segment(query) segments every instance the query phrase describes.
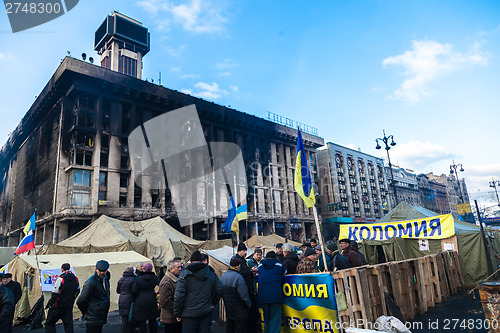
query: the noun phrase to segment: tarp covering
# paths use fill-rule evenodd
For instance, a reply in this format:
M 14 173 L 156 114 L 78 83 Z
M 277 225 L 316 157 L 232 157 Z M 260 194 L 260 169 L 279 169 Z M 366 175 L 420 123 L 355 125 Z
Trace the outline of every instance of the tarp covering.
M 230 260 L 236 252 L 236 250 L 228 246 L 224 246 L 217 249 L 212 250 L 208 250 L 202 249 L 201 252 L 206 253 L 209 257 L 209 264 L 214 270 L 219 277 L 220 278 L 224 272 L 228 269 Z M 254 251 L 250 247 L 247 251 L 247 257 L 252 255 Z
M 259 248 L 265 249 L 274 250 L 277 243 L 285 244 L 285 238 L 280 236 L 276 234 L 272 234 L 267 236 L 263 236 L 255 235 L 248 239 L 244 242 L 247 246 L 254 249 Z M 290 240 L 286 241 L 293 246 L 299 247 L 303 244 Z
M 0 247 L 0 266 L 6 265 L 9 262 L 15 258 L 15 254 L 14 253 L 16 249 L 16 247 Z
M 166 266 L 169 260 L 177 256 L 187 260 L 193 251 L 202 248 L 210 249 L 219 248 L 224 245 L 230 245 L 231 240 L 211 241 L 201 241 L 195 240 L 181 233 L 159 217 L 141 221 L 123 221 L 103 215 L 84 229 L 71 237 L 55 245 L 50 245 L 45 253 L 84 253 L 134 251 L 143 255 L 153 260 L 155 266 L 160 267 Z
M 479 227 L 469 223 L 466 223 L 455 220 L 454 222 L 460 263 L 464 281 L 466 285 L 474 284 L 487 278 L 491 273 L 488 268 L 487 256 L 482 235 Z M 380 257 L 380 251 L 382 251 L 386 261 L 396 261 L 413 258 L 421 257 L 443 251 L 441 240 L 428 239 L 429 250 L 421 250 L 418 239 L 393 238 L 383 241 L 363 240 L 360 250 L 364 252 L 367 262 L 371 264 L 375 264 L 379 263 Z M 404 202 L 402 202 L 380 220 L 380 222 L 396 222 L 437 216 L 437 214 L 425 209 L 421 207 L 416 208 Z M 382 249 L 376 247 L 382 245 Z
M 63 263 L 69 263 L 75 269 L 75 273 L 79 280 L 81 289 L 87 279 L 95 273 L 95 265 L 98 260 L 105 260 L 109 262 L 110 266 L 109 271 L 111 275 L 110 283 L 111 297 L 111 302 L 110 311 L 118 310 L 118 301 L 119 295 L 115 292 L 117 283 L 127 266 L 134 266 L 139 262 L 152 262 L 151 260 L 133 251 L 126 251 L 125 252 L 97 253 L 61 254 L 38 255 L 38 259 L 40 270 L 60 268 Z M 12 278 L 23 286 L 23 295 L 16 308 L 16 313 L 15 318 L 26 318 L 30 311 L 42 294 L 39 275 L 36 264 L 35 255 L 25 255 L 14 258 L 8 265 L 8 272 L 13 274 Z M 81 316 L 75 301 L 74 313 L 74 317 L 77 318 Z M 49 300 L 51 292 L 44 292 L 45 303 Z

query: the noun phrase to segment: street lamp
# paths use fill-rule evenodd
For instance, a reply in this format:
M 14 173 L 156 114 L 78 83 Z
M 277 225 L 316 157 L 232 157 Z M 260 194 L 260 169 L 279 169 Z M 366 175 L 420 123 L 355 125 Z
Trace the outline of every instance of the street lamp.
M 493 177 L 491 182 L 489 182 L 489 187 L 491 187 L 495 189 L 495 193 L 497 198 L 498 204 L 500 207 L 500 201 L 497 190 L 497 186 L 500 187 L 500 181 L 495 181 Z
M 463 172 L 464 172 L 464 170 L 462 164 L 455 164 L 454 160 L 452 160 L 453 165 L 450 165 L 450 174 L 455 174 L 459 190 L 460 197 L 461 203 L 464 203 L 464 197 L 463 199 L 462 191 L 459 179 L 458 177 L 457 168 L 460 167 L 460 171 Z
M 393 187 L 394 194 L 397 206 L 399 203 L 393 174 L 392 165 L 390 160 L 389 151 L 391 148 L 391 146 L 395 146 L 396 144 L 393 139 L 393 135 L 386 136 L 385 131 L 384 129 L 383 131 L 384 137 L 382 138 L 377 138 L 376 141 L 377 144 L 375 148 L 377 149 L 381 149 L 382 148 L 379 143 L 379 141 L 382 141 L 385 145 L 385 149 L 387 152 L 388 162 L 390 170 L 391 178 L 392 178 L 391 183 Z M 389 145 L 389 140 L 391 140 L 391 141 Z

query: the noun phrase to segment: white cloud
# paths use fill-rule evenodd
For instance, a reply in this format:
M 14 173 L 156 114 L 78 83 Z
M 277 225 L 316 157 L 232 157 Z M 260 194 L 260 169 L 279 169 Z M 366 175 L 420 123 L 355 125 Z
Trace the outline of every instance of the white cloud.
M 196 79 L 200 77 L 200 75 L 194 74 L 184 74 L 179 77 L 182 79 Z
M 182 92 L 208 100 L 215 100 L 228 95 L 230 91 L 223 89 L 221 89 L 219 85 L 215 82 L 209 83 L 203 82 L 199 82 L 194 85 L 194 89 L 185 89 L 181 90 Z M 236 86 L 230 85 L 229 88 L 232 92 L 238 92 L 239 88 Z
M 228 58 L 227 58 L 223 60 L 225 61 L 216 64 L 216 68 L 219 70 L 225 70 L 237 67 L 238 65 L 238 63 L 237 63 L 232 60 Z
M 238 86 L 230 85 L 229 87 L 231 91 L 236 92 L 240 91 L 239 90 L 239 87 Z
M 222 72 L 217 75 L 219 77 L 228 77 L 232 75 L 232 73 L 230 72 Z
M 165 46 L 165 49 L 166 51 L 170 56 L 177 57 L 181 56 L 182 52 L 186 47 L 187 45 L 185 44 L 183 44 L 176 48 L 169 46 Z
M 219 32 L 224 30 L 224 25 L 228 22 L 226 11 L 226 4 L 225 0 L 191 0 L 185 3 L 177 5 L 171 1 L 149 0 L 141 0 L 136 3 L 144 10 L 155 16 L 162 16 L 162 20 L 158 24 L 163 30 L 174 22 L 181 25 L 184 30 L 196 33 L 210 33 Z
M 411 104 L 418 102 L 424 96 L 429 96 L 428 84 L 438 78 L 446 74 L 467 66 L 479 64 L 480 65 L 485 65 L 488 59 L 488 55 L 480 51 L 481 42 L 475 42 L 467 53 L 454 52 L 452 45 L 448 43 L 442 44 L 432 40 L 425 40 L 423 41 L 412 41 L 412 45 L 411 49 L 402 54 L 389 57 L 383 60 L 383 65 L 386 66 L 394 65 L 403 67 L 404 71 L 403 74 L 406 78 L 399 88 L 392 94 L 388 96 L 390 98 L 403 100 Z
M 449 153 L 447 148 L 441 145 L 428 142 L 416 141 L 409 141 L 411 142 L 399 144 L 390 150 L 391 158 L 391 162 L 405 168 L 410 168 L 414 170 L 421 170 L 421 173 L 427 167 L 432 164 L 444 160 L 451 160 L 454 156 Z

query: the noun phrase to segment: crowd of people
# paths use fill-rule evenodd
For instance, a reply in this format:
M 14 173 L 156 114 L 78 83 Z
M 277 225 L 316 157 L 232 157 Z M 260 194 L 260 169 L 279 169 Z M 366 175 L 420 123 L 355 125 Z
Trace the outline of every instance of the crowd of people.
M 166 333 L 209 333 L 212 320 L 212 309 L 223 299 L 226 312 L 226 333 L 252 333 L 261 331 L 261 319 L 264 327 L 264 333 L 279 333 L 281 326 L 281 306 L 283 302 L 282 284 L 285 274 L 305 274 L 339 270 L 366 264 L 364 257 L 348 239 L 342 239 L 338 242 L 328 242 L 323 257 L 322 248 L 314 239 L 304 244 L 298 252 L 291 244 L 276 244 L 275 251 L 268 251 L 264 258 L 262 249 L 257 248 L 247 261 L 247 246 L 243 243 L 238 244 L 236 253 L 229 262 L 229 269 L 219 278 L 209 264 L 208 256 L 197 251 L 193 252 L 185 268 L 178 256 L 168 262 L 163 279 L 159 279 L 150 263 L 127 267 L 117 282 L 116 292 L 119 296 L 119 314 L 122 318 L 121 333 L 146 332 L 156 333 L 158 329 L 157 320 L 158 316 Z M 96 263 L 94 275 L 88 278 L 80 291 L 78 278 L 73 274 L 69 262 L 61 265 L 61 273 L 54 284 L 52 295 L 47 304 L 46 333 L 55 332 L 55 323 L 62 319 L 65 333 L 73 333 L 73 306 L 75 302 L 80 310 L 88 333 L 101 333 L 106 323 L 110 306 L 110 278 L 108 261 L 101 260 Z M 0 332 L 11 332 L 15 305 L 21 297 L 22 292 L 20 284 L 12 280 L 12 274 L 2 274 L 0 289 Z

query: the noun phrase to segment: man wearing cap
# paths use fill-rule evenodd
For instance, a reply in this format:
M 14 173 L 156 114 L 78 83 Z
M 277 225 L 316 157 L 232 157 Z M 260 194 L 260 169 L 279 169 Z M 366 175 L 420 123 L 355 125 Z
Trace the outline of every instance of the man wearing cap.
M 258 268 L 259 278 L 259 285 L 258 289 L 257 302 L 260 308 L 262 308 L 264 317 L 264 333 L 279 333 L 281 328 L 281 320 L 283 297 L 283 287 L 282 289 L 283 278 L 286 273 L 286 270 L 278 260 L 276 253 L 271 251 L 266 254 L 266 258 Z
M 248 260 L 247 263 L 250 269 L 254 268 L 252 267 L 257 267 L 262 261 L 262 249 L 258 248 L 254 251 L 252 259 Z
M 311 246 L 309 242 L 306 242 L 305 244 L 304 242 L 300 248 L 302 252 L 300 256 L 300 259 L 304 258 L 304 255 L 307 248 L 311 248 Z
M 351 248 L 349 239 L 345 238 L 340 240 L 339 243 L 342 250 L 342 254 L 348 261 L 351 266 L 351 267 L 355 267 L 362 266 L 361 260 L 357 252 L 356 252 Z
M 277 243 L 276 246 L 276 253 L 277 257 L 280 262 L 283 262 L 284 258 L 283 245 L 283 243 Z
M 237 253 L 233 258 L 239 259 L 241 263 L 239 272 L 243 277 L 247 286 L 250 298 L 252 305 L 248 318 L 247 323 L 247 328 L 249 333 L 255 333 L 258 328 L 257 325 L 259 316 L 258 312 L 257 301 L 257 290 L 254 275 L 258 274 L 257 273 L 257 267 L 250 268 L 246 262 L 247 246 L 243 243 L 239 243 L 237 249 Z
M 204 333 L 208 332 L 211 310 L 219 301 L 222 295 L 222 284 L 217 276 L 207 265 L 202 262 L 202 254 L 198 251 L 194 251 L 191 257 L 191 263 L 181 273 L 178 279 L 174 296 L 173 313 L 179 323 L 182 319 L 182 329 L 183 333 Z
M 3 282 L 2 282 L 4 286 L 12 291 L 14 296 L 14 305 L 17 305 L 18 301 L 21 299 L 22 295 L 22 288 L 19 282 L 15 281 L 12 280 L 12 274 L 10 273 L 5 273 L 2 279 Z
M 245 281 L 239 272 L 241 261 L 236 258 L 230 259 L 230 268 L 221 276 L 221 282 L 223 286 L 223 294 L 224 304 L 226 311 L 226 333 L 246 333 L 247 329 L 246 324 L 250 309 L 252 305 L 250 299 L 247 287 Z
M 107 323 L 107 317 L 110 305 L 110 286 L 106 274 L 109 268 L 109 264 L 106 260 L 101 260 L 96 263 L 95 274 L 88 279 L 84 284 L 81 294 L 77 301 L 77 305 L 82 313 L 82 317 L 86 326 L 86 333 L 101 333 L 102 331 L 103 325 Z
M 45 333 L 55 333 L 56 331 L 55 325 L 60 318 L 63 322 L 65 333 L 73 333 L 73 308 L 74 302 L 80 291 L 78 278 L 70 271 L 70 263 L 64 263 L 61 267 L 61 273 L 54 284 L 51 297 L 46 305 L 49 309 L 45 325 Z
M 14 296 L 11 290 L 7 288 L 2 284 L 0 284 L 0 332 L 12 332 L 12 326 L 14 315 L 15 307 L 14 300 Z M 0 273 L 0 279 L 3 279 L 4 274 Z
M 350 265 L 348 261 L 339 251 L 336 243 L 334 242 L 330 242 L 329 244 L 328 242 L 326 249 L 326 253 L 327 257 L 331 257 L 330 258 L 330 266 L 327 267 L 331 271 L 335 271 L 350 268 Z M 327 259 L 328 262 L 328 258 Z
M 319 271 L 318 267 L 316 263 L 317 260 L 316 251 L 309 247 L 305 250 L 304 255 L 303 257 L 297 266 L 297 270 L 296 273 L 298 274 L 313 273 L 318 273 Z

